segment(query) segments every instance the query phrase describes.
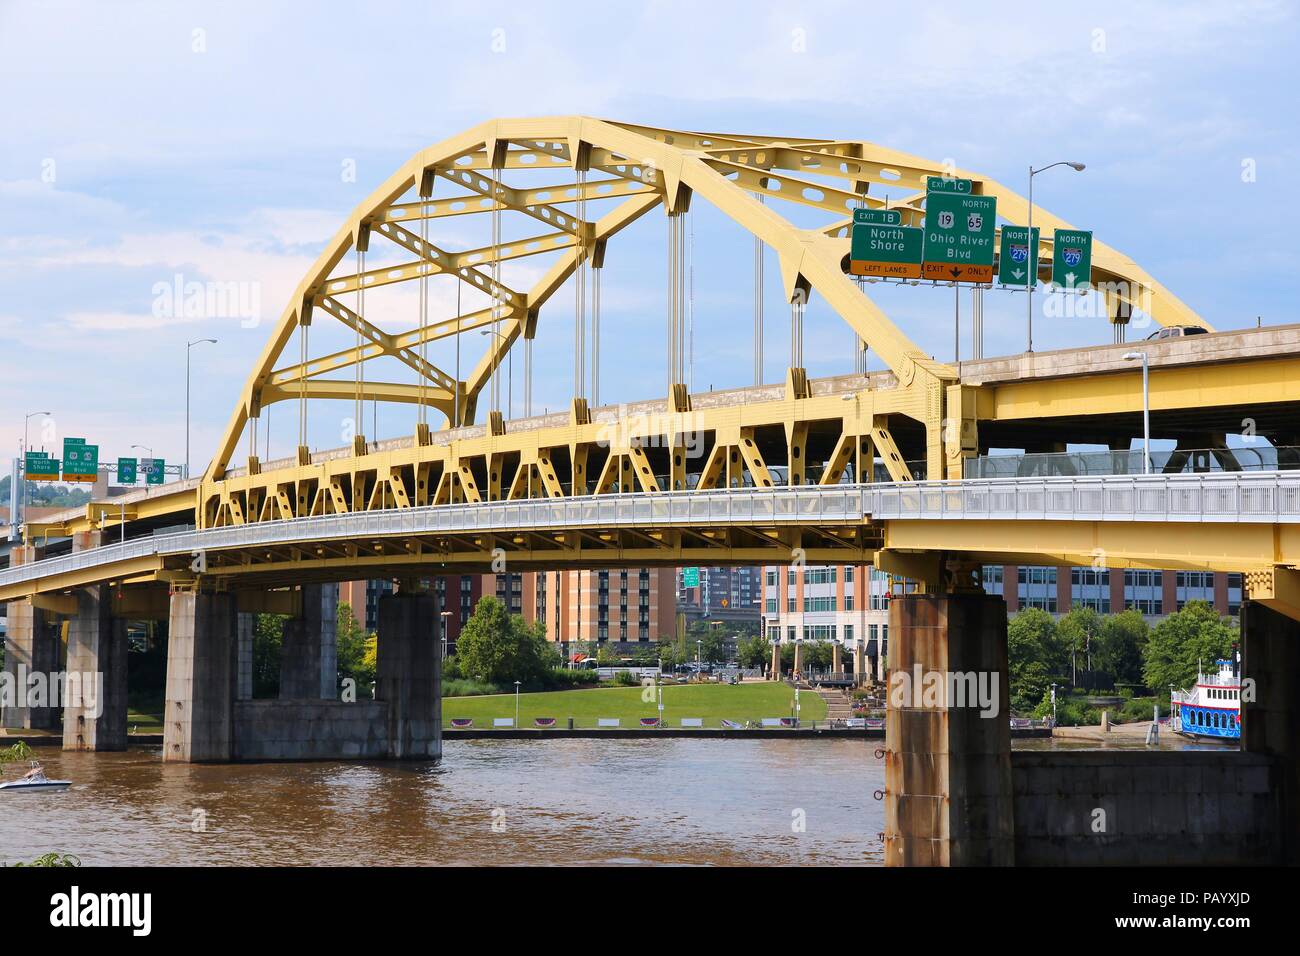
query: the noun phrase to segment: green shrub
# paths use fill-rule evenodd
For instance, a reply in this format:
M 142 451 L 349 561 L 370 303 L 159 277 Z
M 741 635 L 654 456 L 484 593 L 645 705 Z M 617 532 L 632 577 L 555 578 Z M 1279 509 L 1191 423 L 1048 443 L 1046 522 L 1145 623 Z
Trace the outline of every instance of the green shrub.
M 635 673 L 625 670 L 621 670 L 616 673 L 613 681 L 616 686 L 628 687 L 635 686 L 640 686 L 641 680 Z
M 461 678 L 455 678 L 442 680 L 442 697 L 461 697 L 503 693 L 502 689 L 494 684 Z

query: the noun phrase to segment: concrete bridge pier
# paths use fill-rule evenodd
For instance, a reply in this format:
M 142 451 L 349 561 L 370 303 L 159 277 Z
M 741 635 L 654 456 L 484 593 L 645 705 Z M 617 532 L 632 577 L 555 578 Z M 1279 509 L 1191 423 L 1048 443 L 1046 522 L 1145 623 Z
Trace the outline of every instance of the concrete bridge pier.
M 63 727 L 63 750 L 120 751 L 127 747 L 127 657 L 126 622 L 112 616 L 112 588 L 108 585 L 97 585 L 75 590 L 76 608 L 69 621 Z M 101 531 L 75 533 L 71 544 L 74 553 L 100 546 Z
M 283 700 L 300 699 L 334 699 L 337 695 L 337 611 L 339 590 L 337 584 L 308 584 L 301 587 L 301 614 L 285 621 L 282 638 L 279 698 Z
M 121 751 L 127 748 L 127 654 L 126 621 L 112 617 L 111 593 L 109 585 L 97 585 L 75 591 L 76 612 L 69 620 L 63 726 L 63 750 Z
M 46 611 L 25 600 L 9 602 L 7 609 L 7 633 L 5 639 L 4 671 L 8 676 L 6 683 L 14 697 L 0 706 L 0 726 L 23 730 L 54 730 L 60 728 L 59 708 L 51 706 L 28 707 L 25 688 L 34 674 L 51 675 L 62 670 L 62 646 L 59 621 Z M 11 561 L 15 566 L 40 559 L 40 549 L 30 545 L 22 545 L 11 550 Z
M 168 762 L 226 762 L 232 759 L 235 734 L 234 713 L 238 643 L 236 598 L 230 593 L 213 594 L 179 590 L 170 595 L 163 759 Z
M 1273 761 L 1273 785 L 1278 803 L 1277 817 L 1279 843 L 1277 864 L 1300 865 L 1300 623 L 1253 600 L 1242 605 L 1240 621 L 1243 644 L 1242 677 L 1255 681 L 1252 701 L 1243 690 L 1242 711 L 1242 750 L 1247 753 L 1266 755 Z
M 948 594 L 910 594 L 893 598 L 890 611 L 892 641 L 886 727 L 885 858 L 886 866 L 966 866 L 1013 865 L 1015 846 L 1007 673 L 1006 606 L 1002 598 L 982 594 L 952 593 Z M 951 695 L 954 687 L 962 689 L 962 699 Z
M 400 586 L 398 592 L 380 598 L 378 607 L 376 699 L 386 704 L 388 757 L 400 759 L 438 759 L 442 754 L 441 662 L 440 645 L 435 636 L 437 610 L 434 595 L 417 589 L 407 590 Z

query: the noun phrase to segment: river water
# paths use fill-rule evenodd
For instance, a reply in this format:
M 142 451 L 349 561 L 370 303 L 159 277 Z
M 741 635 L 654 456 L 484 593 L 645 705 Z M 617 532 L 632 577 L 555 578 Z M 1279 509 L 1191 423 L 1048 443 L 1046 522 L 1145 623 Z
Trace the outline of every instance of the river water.
M 0 793 L 0 862 L 16 863 L 54 851 L 76 854 L 87 865 L 380 865 L 531 864 L 880 865 L 882 858 L 883 805 L 873 794 L 884 787 L 883 762 L 874 756 L 883 741 L 807 739 L 713 740 L 663 738 L 646 740 L 447 741 L 440 765 L 387 762 L 202 765 L 162 764 L 159 747 L 100 754 L 37 750 L 50 778 L 74 781 L 68 792 Z M 1015 749 L 1094 749 L 1100 744 L 1082 741 L 1018 740 Z M 1164 734 L 1161 749 L 1220 748 Z M 1142 749 L 1141 736 L 1099 745 Z
M 883 806 L 872 793 L 883 786 L 883 763 L 875 758 L 876 741 L 778 740 L 669 740 L 447 741 L 441 764 L 347 763 L 207 765 L 163 764 L 157 747 L 114 754 L 67 753 L 41 747 L 37 753 L 51 778 L 74 781 L 68 792 L 0 793 L 0 861 L 11 863 L 55 851 L 77 854 L 85 865 L 260 864 L 316 865 L 593 864 L 881 864 Z

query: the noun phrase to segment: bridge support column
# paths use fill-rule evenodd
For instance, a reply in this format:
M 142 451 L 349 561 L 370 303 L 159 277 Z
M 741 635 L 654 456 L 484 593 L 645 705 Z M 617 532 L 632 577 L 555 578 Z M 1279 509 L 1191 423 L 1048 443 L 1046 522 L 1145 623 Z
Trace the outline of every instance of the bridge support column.
M 63 750 L 120 751 L 127 747 L 127 659 L 126 622 L 111 616 L 111 593 L 108 584 L 76 590 L 77 612 L 69 622 L 63 726 Z
M 11 698 L 0 703 L 0 726 L 25 730 L 53 730 L 59 728 L 59 712 L 56 706 L 27 706 L 32 677 L 43 674 L 48 685 L 50 676 L 61 670 L 61 643 L 57 619 L 26 601 L 12 601 L 7 605 L 7 631 L 4 641 L 4 669 Z M 38 560 L 37 548 L 24 544 L 11 550 L 11 564 L 16 565 Z
M 1278 863 L 1292 865 L 1300 864 L 1300 623 L 1257 602 L 1249 601 L 1242 606 L 1240 619 L 1243 642 L 1243 677 L 1254 681 L 1253 701 L 1246 700 L 1248 693 L 1243 689 L 1242 714 L 1242 749 L 1247 752 L 1271 755 L 1277 762 L 1274 779 L 1279 799 L 1281 845 Z
M 437 619 L 434 595 L 424 592 L 403 592 L 380 597 L 378 610 L 376 699 L 387 704 L 388 757 L 400 759 L 439 759 L 442 753 L 441 666 L 439 643 L 434 637 Z
M 222 762 L 231 760 L 234 733 L 233 710 L 237 663 L 237 613 L 234 595 L 229 593 L 211 594 L 185 591 L 172 593 L 170 602 L 163 759 L 168 762 Z
M 977 866 L 1014 864 L 1014 850 L 1005 603 L 1001 597 L 979 594 L 907 595 L 893 598 L 890 611 L 893 659 L 889 683 L 886 735 L 885 865 Z
M 281 700 L 300 699 L 334 699 L 337 695 L 337 622 L 338 586 L 334 584 L 308 584 L 301 587 L 302 608 L 301 616 L 285 621 L 283 632 L 279 696 Z

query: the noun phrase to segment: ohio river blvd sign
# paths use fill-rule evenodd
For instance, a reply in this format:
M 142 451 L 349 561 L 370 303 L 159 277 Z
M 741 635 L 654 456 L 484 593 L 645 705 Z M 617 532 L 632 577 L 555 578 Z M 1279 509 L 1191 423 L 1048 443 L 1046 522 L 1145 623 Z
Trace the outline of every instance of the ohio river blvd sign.
M 995 246 L 996 197 L 944 192 L 928 192 L 926 200 L 924 255 L 921 271 L 922 278 L 946 281 L 992 283 Z

